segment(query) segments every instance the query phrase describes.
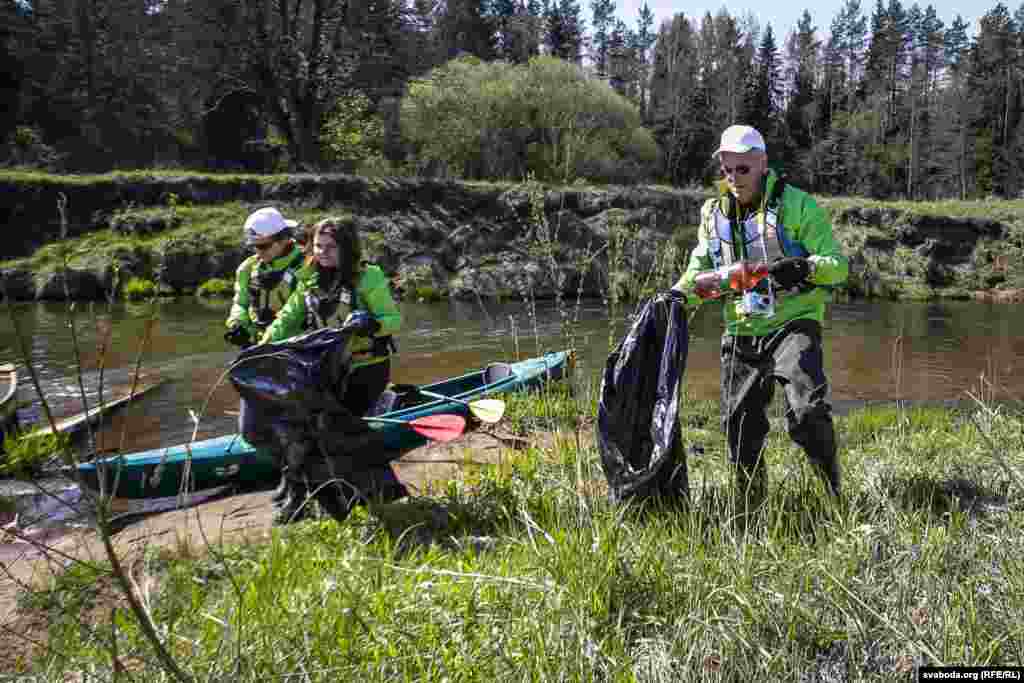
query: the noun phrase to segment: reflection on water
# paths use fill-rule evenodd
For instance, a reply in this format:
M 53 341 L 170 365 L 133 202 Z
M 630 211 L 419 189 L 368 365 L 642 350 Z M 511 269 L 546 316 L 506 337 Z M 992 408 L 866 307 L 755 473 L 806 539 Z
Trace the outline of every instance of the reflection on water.
M 1012 389 L 1024 381 L 1024 321 L 1015 306 L 960 302 L 938 303 L 855 302 L 831 305 L 826 326 L 826 360 L 834 401 L 895 399 L 938 400 L 966 398 L 965 391 L 977 388 L 982 374 Z M 142 359 L 142 369 L 170 381 L 118 415 L 102 432 L 104 446 L 118 445 L 125 431 L 125 448 L 136 451 L 190 440 L 195 426 L 189 414 L 207 408 L 198 429 L 198 439 L 235 431 L 237 396 L 223 374 L 235 353 L 221 338 L 228 303 L 181 300 L 160 303 L 158 320 Z M 535 321 L 524 303 L 486 304 L 463 302 L 428 304 L 402 303 L 404 322 L 393 372 L 394 382 L 425 383 L 476 369 L 494 360 L 527 357 L 566 346 L 566 337 L 551 303 L 538 303 Z M 30 341 L 35 368 L 57 416 L 81 410 L 70 334 L 65 321 L 65 306 L 58 304 L 18 304 L 19 327 Z M 714 303 L 699 311 L 693 320 L 686 383 L 690 396 L 713 399 L 718 396 L 721 307 Z M 110 313 L 111 349 L 106 358 L 105 384 L 120 387 L 128 383 L 146 331 L 148 305 L 119 305 Z M 609 351 L 609 319 L 605 308 L 596 301 L 569 313 L 578 322 L 571 331 L 583 371 L 596 380 Z M 93 315 L 107 316 L 105 304 L 77 306 L 76 323 L 89 401 L 95 401 L 98 329 Z M 10 324 L 0 325 L 0 362 L 18 361 L 23 398 L 35 398 Z M 617 320 L 613 337 L 620 339 L 629 321 Z

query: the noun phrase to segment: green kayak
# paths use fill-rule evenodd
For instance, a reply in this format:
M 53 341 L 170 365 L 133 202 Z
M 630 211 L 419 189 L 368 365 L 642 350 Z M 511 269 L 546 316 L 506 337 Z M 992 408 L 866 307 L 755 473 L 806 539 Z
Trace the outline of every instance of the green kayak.
M 257 486 L 274 482 L 278 475 L 269 452 L 249 445 L 238 433 L 190 443 L 111 457 L 78 465 L 79 480 L 92 490 L 99 490 L 100 476 L 104 477 L 108 493 L 117 482 L 115 497 L 133 499 L 160 498 L 230 484 Z M 522 390 L 560 379 L 565 375 L 571 356 L 571 351 L 561 351 L 514 363 L 492 363 L 483 369 L 422 387 L 422 392 L 409 395 L 394 409 L 376 417 L 405 422 L 432 415 L 453 414 L 470 416 L 466 403 L 425 396 L 428 392 L 466 401 Z M 392 422 L 370 423 L 368 432 L 360 441 L 358 456 L 367 465 L 382 464 L 400 457 L 404 453 L 426 443 L 427 438 L 409 427 Z

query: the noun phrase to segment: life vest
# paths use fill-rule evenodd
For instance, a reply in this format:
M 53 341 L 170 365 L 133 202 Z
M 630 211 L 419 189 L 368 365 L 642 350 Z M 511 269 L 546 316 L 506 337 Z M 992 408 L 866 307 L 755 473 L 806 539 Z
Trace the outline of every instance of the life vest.
M 305 327 L 307 331 L 331 327 L 340 327 L 349 314 L 357 310 L 368 310 L 360 306 L 357 291 L 345 285 L 336 286 L 329 292 L 318 286 L 307 289 L 304 296 L 305 304 Z M 361 340 L 353 339 L 352 346 L 352 355 L 357 361 L 368 356 L 376 357 L 387 356 L 393 351 L 397 350 L 392 335 L 380 337 L 371 337 L 367 346 L 359 349 Z
M 754 212 L 742 222 L 732 218 L 721 210 L 721 202 L 716 200 L 713 209 L 705 215 L 703 228 L 709 239 L 709 254 L 715 268 L 727 267 L 739 259 L 739 254 L 744 254 L 747 261 L 769 264 L 782 257 L 793 256 L 806 257 L 809 253 L 804 246 L 788 237 L 784 226 L 781 200 L 784 189 L 784 180 L 778 179 L 762 211 Z M 796 293 L 807 291 L 814 285 L 802 285 L 785 291 Z M 730 194 L 728 198 L 729 215 L 735 212 L 735 198 Z M 736 240 L 742 241 L 742 252 L 736 248 Z
M 250 319 L 262 327 L 267 327 L 274 319 L 298 284 L 297 272 L 302 265 L 302 252 L 294 248 L 292 257 L 284 267 L 279 269 L 271 269 L 270 266 L 257 260 L 251 269 L 248 286 Z

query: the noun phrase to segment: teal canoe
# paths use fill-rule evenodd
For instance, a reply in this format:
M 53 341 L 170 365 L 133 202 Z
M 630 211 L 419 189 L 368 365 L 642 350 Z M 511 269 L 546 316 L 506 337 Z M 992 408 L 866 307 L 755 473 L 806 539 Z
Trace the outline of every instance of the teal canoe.
M 101 472 L 108 491 L 118 498 L 137 499 L 165 497 L 235 483 L 240 485 L 259 486 L 274 482 L 278 475 L 269 451 L 251 446 L 238 433 L 186 444 L 111 457 L 78 465 L 79 481 L 90 489 L 99 490 Z M 561 351 L 514 363 L 493 363 L 480 370 L 421 387 L 425 391 L 466 401 L 533 388 L 564 377 L 572 357 L 571 351 Z M 427 438 L 405 426 L 391 423 L 371 423 L 357 450 L 359 461 L 369 466 L 385 463 L 427 442 Z M 464 403 L 412 394 L 396 409 L 377 416 L 405 422 L 430 415 L 457 414 L 469 417 L 469 410 Z

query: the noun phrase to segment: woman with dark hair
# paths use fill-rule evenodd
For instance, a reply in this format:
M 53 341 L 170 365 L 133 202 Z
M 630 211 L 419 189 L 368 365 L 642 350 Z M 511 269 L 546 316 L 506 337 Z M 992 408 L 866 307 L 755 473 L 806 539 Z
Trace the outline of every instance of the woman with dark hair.
M 393 348 L 392 335 L 400 329 L 401 314 L 391 294 L 389 279 L 377 265 L 364 262 L 356 222 L 350 218 L 328 218 L 316 224 L 311 237 L 312 249 L 307 255 L 306 264 L 299 274 L 299 284 L 261 339 L 261 343 L 275 342 L 325 327 L 348 327 L 355 332 L 350 344 L 352 362 L 345 393 L 340 402 L 355 416 L 366 416 L 386 388 L 390 379 L 390 355 Z M 279 521 L 295 520 L 308 494 L 308 484 L 298 462 L 288 463 L 286 458 L 283 475 L 285 484 L 280 496 Z M 388 467 L 382 474 L 392 489 L 405 493 Z

